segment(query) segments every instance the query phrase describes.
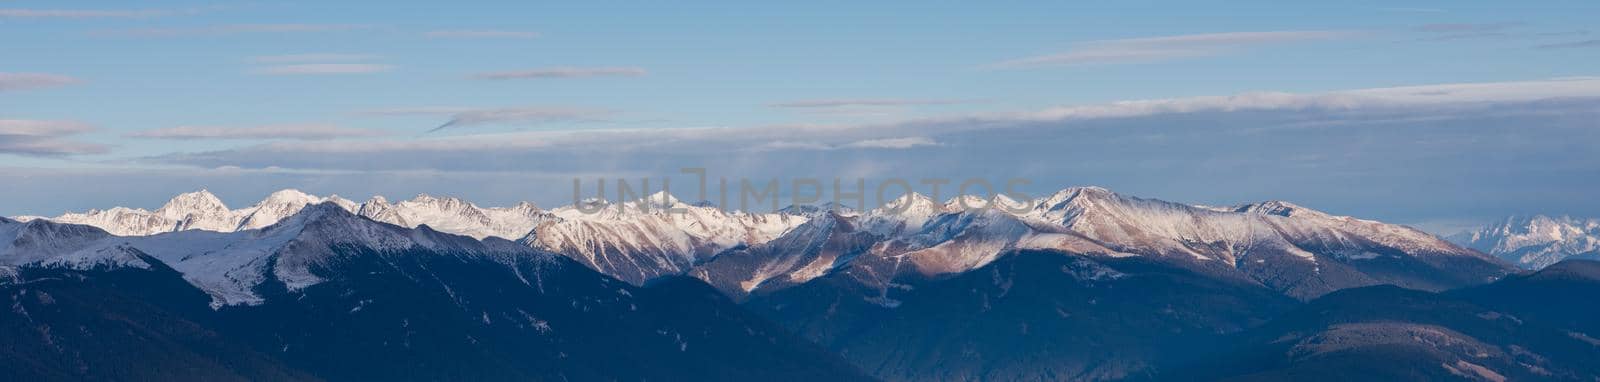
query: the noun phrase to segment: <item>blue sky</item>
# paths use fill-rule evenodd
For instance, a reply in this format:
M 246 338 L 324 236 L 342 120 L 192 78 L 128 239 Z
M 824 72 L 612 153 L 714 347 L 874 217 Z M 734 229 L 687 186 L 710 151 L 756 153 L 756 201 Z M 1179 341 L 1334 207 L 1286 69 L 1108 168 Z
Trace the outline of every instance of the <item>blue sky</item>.
M 639 3 L 423 2 L 77 2 L 16 0 L 0 2 L 0 190 L 0 215 L 43 214 L 115 205 L 154 207 L 171 194 L 205 187 L 242 206 L 280 187 L 363 198 L 369 195 L 454 194 L 492 206 L 526 199 L 553 206 L 568 201 L 573 176 L 672 176 L 678 167 L 704 167 L 715 176 L 784 177 L 1028 177 L 1037 193 L 1072 185 L 1101 185 L 1130 194 L 1213 205 L 1280 198 L 1337 213 L 1439 227 L 1515 213 L 1600 214 L 1591 192 L 1600 177 L 1596 118 L 1600 53 L 1600 5 L 1590 1 L 1501 2 L 1161 2 L 980 4 L 969 2 Z M 1154 109 L 1126 101 L 1168 100 Z

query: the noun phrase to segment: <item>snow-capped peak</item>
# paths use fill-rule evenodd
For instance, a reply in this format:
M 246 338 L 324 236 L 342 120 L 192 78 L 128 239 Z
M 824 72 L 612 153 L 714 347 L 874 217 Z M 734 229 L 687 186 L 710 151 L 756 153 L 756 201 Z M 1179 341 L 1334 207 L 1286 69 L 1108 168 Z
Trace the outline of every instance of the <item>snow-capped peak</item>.
M 247 210 L 235 230 L 242 230 L 262 228 L 275 223 L 286 217 L 293 215 L 308 205 L 319 203 L 322 199 L 295 189 L 285 189 L 273 193 Z
M 661 209 L 673 207 L 681 204 L 681 201 L 667 191 L 663 190 L 646 196 L 636 201 L 638 203 L 644 204 Z
M 261 228 L 222 233 L 194 230 L 138 237 L 115 237 L 91 226 L 55 223 L 42 220 L 29 223 L 0 223 L 0 266 L 34 264 L 49 266 L 90 267 L 103 265 L 149 267 L 138 255 L 149 255 L 182 274 L 185 280 L 213 296 L 213 306 L 260 303 L 262 299 L 255 291 L 262 282 L 274 278 L 292 291 L 321 282 L 326 275 L 317 274 L 314 270 L 339 256 L 359 256 L 375 252 L 380 255 L 401 254 L 408 250 L 423 249 L 441 253 L 484 255 L 496 260 L 523 261 L 519 257 L 543 257 L 537 251 L 506 240 L 480 241 L 424 229 L 410 229 L 377 222 L 355 215 L 333 200 L 305 205 L 295 213 Z M 342 248 L 360 248 L 360 251 L 346 251 Z
M 359 209 L 359 205 L 353 201 L 342 197 L 336 194 L 335 194 L 323 199 L 324 201 L 333 203 L 339 207 L 349 212 L 353 213 Z
M 881 206 L 867 211 L 864 225 L 869 231 L 884 235 L 895 235 L 905 233 L 912 233 L 921 229 L 928 221 L 941 214 L 952 211 L 946 209 L 946 205 L 920 193 L 910 192 L 885 203 Z
M 522 202 L 512 207 L 498 208 L 484 208 L 462 199 L 453 197 L 438 197 L 426 194 L 421 194 L 412 199 L 389 205 L 386 199 L 376 196 L 358 209 L 361 215 L 375 220 L 408 227 L 424 225 L 441 231 L 465 235 L 480 239 L 492 236 L 508 239 L 518 239 L 525 235 L 541 222 L 549 218 L 549 214 L 534 207 L 531 203 Z
M 320 198 L 296 189 L 284 189 L 269 194 L 264 200 L 257 204 L 257 206 L 271 204 L 287 204 L 298 203 L 313 204 L 319 201 Z
M 229 208 L 216 196 L 205 189 L 181 194 L 174 197 L 155 212 L 163 216 L 177 220 L 182 219 L 191 214 L 223 214 L 228 212 Z
M 1473 231 L 1452 237 L 1455 242 L 1497 257 L 1525 268 L 1539 269 L 1569 258 L 1600 259 L 1600 219 L 1586 219 L 1563 216 L 1532 215 L 1508 217 L 1495 224 L 1489 225 Z
M 216 231 L 232 230 L 238 223 L 238 216 L 232 211 L 217 197 L 205 189 L 178 195 L 153 213 L 172 222 L 170 229 L 176 230 L 197 229 Z
M 1319 217 L 1328 217 L 1329 215 L 1321 212 L 1303 207 L 1289 202 L 1276 200 L 1272 200 L 1262 202 L 1239 205 L 1231 208 L 1232 211 L 1237 212 L 1290 217 L 1309 214 Z

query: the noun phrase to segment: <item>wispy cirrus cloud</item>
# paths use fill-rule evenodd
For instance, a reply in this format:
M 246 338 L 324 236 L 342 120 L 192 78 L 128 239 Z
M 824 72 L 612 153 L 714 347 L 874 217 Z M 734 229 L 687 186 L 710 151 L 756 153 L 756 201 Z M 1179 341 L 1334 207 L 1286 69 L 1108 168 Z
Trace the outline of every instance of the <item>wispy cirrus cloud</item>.
M 618 113 L 612 110 L 589 108 L 554 106 L 530 106 L 489 108 L 450 106 L 423 106 L 415 107 L 376 109 L 355 111 L 357 115 L 394 117 L 398 116 L 444 116 L 450 119 L 427 132 L 433 132 L 449 128 L 496 124 L 534 124 L 558 122 L 596 122 Z
M 905 149 L 922 146 L 937 146 L 942 145 L 930 138 L 924 137 L 903 137 L 899 138 L 891 138 L 860 140 L 843 145 L 843 147 L 852 148 L 869 148 L 892 149 Z
M 343 24 L 224 24 L 207 26 L 168 28 L 162 27 L 107 30 L 102 30 L 90 32 L 92 36 L 109 37 L 133 37 L 156 38 L 179 37 L 212 37 L 245 34 L 275 34 L 327 32 L 357 30 L 369 27 L 365 25 Z
M 437 30 L 425 32 L 423 36 L 431 38 L 451 38 L 474 39 L 533 39 L 541 36 L 540 33 L 527 31 L 497 30 L 480 30 Z
M 69 85 L 82 82 L 79 78 L 62 75 L 41 73 L 12 73 L 0 72 L 0 92 L 10 91 L 43 89 Z
M 0 119 L 0 154 L 11 154 L 31 156 L 60 156 L 103 153 L 109 151 L 109 146 L 69 139 L 67 137 L 93 131 L 96 129 L 88 124 L 74 121 Z
M 1229 32 L 1092 41 L 1081 43 L 1073 49 L 1066 52 L 1008 60 L 988 65 L 989 69 L 1019 69 L 1058 66 L 1099 64 L 1153 62 L 1187 58 L 1215 56 L 1264 45 L 1334 40 L 1357 36 L 1363 33 L 1359 31 L 1327 30 L 1305 31 Z
M 76 19 L 99 18 L 142 18 L 197 13 L 197 10 L 169 10 L 151 9 L 129 10 L 85 9 L 28 9 L 9 8 L 0 10 L 0 18 L 59 18 Z
M 487 80 L 536 79 L 571 78 L 602 77 L 632 77 L 643 76 L 648 73 L 645 69 L 634 67 L 552 67 L 521 70 L 501 71 L 472 74 L 469 78 Z
M 381 56 L 366 54 L 332 53 L 304 53 L 302 54 L 291 54 L 258 56 L 250 57 L 249 61 L 254 63 L 265 64 L 304 63 L 327 62 L 351 62 L 366 61 L 376 59 Z
M 126 134 L 125 137 L 136 138 L 182 140 L 266 139 L 311 140 L 321 140 L 341 138 L 370 137 L 385 135 L 383 131 L 367 129 L 351 128 L 330 124 L 277 124 L 269 125 L 238 127 L 216 126 L 184 126 L 147 130 Z
M 941 146 L 944 145 L 928 137 L 894 137 L 890 138 L 867 139 L 841 143 L 831 143 L 816 141 L 803 141 L 781 140 L 771 141 L 753 145 L 741 151 L 754 152 L 793 150 L 812 151 L 824 151 L 854 149 L 878 149 L 899 150 L 930 146 Z
M 1449 11 L 1445 9 L 1435 8 L 1409 7 L 1383 7 L 1376 10 L 1391 12 L 1416 13 L 1446 13 Z
M 1526 23 L 1518 22 L 1498 22 L 1494 23 L 1439 23 L 1422 25 L 1417 27 L 1418 30 L 1426 32 L 1443 33 L 1486 32 L 1500 31 L 1526 25 Z
M 461 109 L 446 111 L 431 108 L 433 114 L 449 114 L 451 119 L 427 132 L 433 132 L 449 128 L 494 124 L 534 124 L 558 122 L 590 122 L 599 120 L 616 113 L 609 110 L 581 108 L 538 106 L 482 109 Z M 430 109 L 416 109 L 418 113 L 429 112 Z
M 1513 37 L 1513 30 L 1528 25 L 1521 22 L 1496 22 L 1494 23 L 1445 23 L 1427 24 L 1416 27 L 1415 30 L 1434 35 L 1421 39 L 1425 41 L 1444 41 L 1489 38 L 1508 37 Z
M 322 142 L 287 142 L 283 145 L 200 154 L 168 156 L 166 160 L 212 167 L 220 165 L 300 167 L 391 166 L 390 162 L 351 161 L 352 156 L 385 153 L 396 160 L 392 166 L 439 166 L 428 159 L 448 157 L 472 163 L 477 156 L 454 157 L 443 152 L 476 153 L 491 152 L 548 160 L 570 159 L 569 149 L 589 147 L 615 148 L 608 155 L 633 158 L 667 155 L 711 156 L 758 147 L 770 149 L 891 148 L 960 146 L 970 147 L 996 139 L 1001 149 L 1008 144 L 1035 147 L 1029 140 L 1080 131 L 1075 128 L 1087 125 L 1149 124 L 1150 128 L 1174 134 L 1186 131 L 1188 124 L 1206 120 L 1187 116 L 1202 114 L 1248 123 L 1237 126 L 1220 122 L 1206 122 L 1203 129 L 1224 130 L 1217 139 L 1258 134 L 1257 125 L 1296 126 L 1325 119 L 1358 125 L 1404 118 L 1408 121 L 1431 121 L 1428 126 L 1439 125 L 1438 121 L 1463 119 L 1463 110 L 1470 110 L 1476 118 L 1535 105 L 1545 109 L 1561 109 L 1569 106 L 1552 100 L 1574 100 L 1576 105 L 1592 105 L 1600 99 L 1600 78 L 1586 77 L 1532 81 L 1446 84 L 1349 90 L 1321 93 L 1256 92 L 1234 95 L 1124 101 L 1111 103 L 1063 106 L 1024 112 L 991 113 L 849 125 L 803 125 L 651 129 L 550 130 L 448 137 L 439 139 L 384 140 L 356 146 Z M 496 123 L 570 121 L 603 117 L 609 112 L 587 109 L 539 107 L 469 109 L 450 106 L 366 111 L 374 115 L 450 115 L 445 127 Z M 1041 158 L 1061 153 L 1061 146 L 1038 146 Z M 1079 149 L 1095 151 L 1112 149 L 1088 144 L 1073 144 Z M 623 147 L 650 147 L 656 151 L 623 152 Z M 1046 129 L 1026 134 L 1006 133 L 1012 129 Z M 1251 118 L 1271 114 L 1273 122 L 1256 121 Z M 1485 129 L 1502 125 L 1487 123 Z M 972 157 L 970 153 L 953 157 Z
M 973 100 L 955 99 L 920 99 L 890 98 L 862 99 L 814 99 L 775 103 L 768 106 L 782 108 L 829 108 L 852 107 L 885 107 L 931 105 L 945 105 L 969 103 Z
M 318 63 L 316 64 L 296 64 L 269 66 L 256 68 L 250 71 L 254 74 L 269 75 L 326 75 L 349 74 L 365 74 L 387 72 L 394 69 L 394 65 L 380 64 L 342 63 Z
M 1590 40 L 1576 41 L 1572 42 L 1558 43 L 1539 45 L 1535 48 L 1544 49 L 1561 49 L 1584 48 L 1600 48 L 1600 39 L 1592 39 Z
M 1489 83 L 1460 83 L 1308 93 L 1268 92 L 1072 105 L 1021 112 L 981 113 L 862 124 L 663 128 L 547 129 L 467 135 L 424 135 L 365 140 L 359 144 L 337 141 L 282 141 L 202 152 L 187 152 L 144 158 L 147 163 L 205 168 L 280 169 L 376 174 L 380 172 L 493 172 L 509 174 L 528 172 L 582 173 L 610 179 L 620 176 L 673 176 L 686 167 L 709 168 L 714 177 L 759 179 L 802 177 L 888 179 L 940 178 L 1031 179 L 1038 188 L 1024 192 L 1051 191 L 1065 185 L 1098 184 L 1141 195 L 1185 195 L 1192 202 L 1217 204 L 1272 198 L 1301 199 L 1340 213 L 1387 218 L 1427 215 L 1438 208 L 1481 211 L 1484 205 L 1503 206 L 1487 214 L 1510 213 L 1534 200 L 1552 207 L 1579 205 L 1597 211 L 1591 190 L 1600 184 L 1593 176 L 1600 168 L 1591 143 L 1599 139 L 1600 77 Z M 526 189 L 527 180 L 473 183 L 473 187 Z M 1468 187 L 1475 191 L 1469 195 L 1441 196 L 1440 187 Z M 429 108 L 418 113 L 457 113 L 455 109 Z M 674 178 L 673 185 L 693 184 L 694 178 Z M 384 175 L 351 175 L 382 182 Z

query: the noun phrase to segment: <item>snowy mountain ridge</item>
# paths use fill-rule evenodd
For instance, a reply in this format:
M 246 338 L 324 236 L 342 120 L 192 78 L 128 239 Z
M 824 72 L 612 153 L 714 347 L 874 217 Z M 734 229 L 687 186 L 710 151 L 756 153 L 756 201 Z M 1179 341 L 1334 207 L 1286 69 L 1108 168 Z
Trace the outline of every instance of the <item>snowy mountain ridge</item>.
M 1600 219 L 1563 216 L 1532 215 L 1528 216 L 1513 216 L 1478 229 L 1451 236 L 1451 240 L 1461 245 L 1484 252 L 1524 268 L 1540 269 L 1569 258 L 1600 259 Z
M 115 236 L 92 226 L 39 220 L 0 222 L 0 268 L 34 265 L 83 269 L 103 267 L 150 268 L 144 256 L 153 258 L 183 274 L 184 279 L 212 296 L 214 307 L 229 305 L 249 305 L 263 302 L 256 288 L 269 279 L 279 281 L 291 292 L 323 281 L 313 269 L 337 260 L 342 247 L 387 254 L 422 249 L 438 253 L 483 256 L 508 262 L 538 260 L 552 255 L 502 239 L 477 240 L 426 229 L 411 229 L 382 223 L 355 215 L 337 202 L 329 201 L 305 206 L 289 216 L 265 227 L 228 232 L 189 230 L 142 236 Z
M 525 235 L 538 223 L 550 216 L 527 201 L 510 207 L 483 208 L 457 198 L 420 195 L 413 199 L 392 204 L 379 195 L 363 203 L 357 203 L 336 195 L 320 197 L 292 189 L 278 190 L 250 207 L 239 209 L 230 209 L 210 191 L 202 190 L 181 194 L 154 211 L 123 207 L 64 214 L 53 218 L 20 217 L 16 220 L 48 219 L 55 222 L 90 225 L 120 236 L 144 236 L 177 231 L 198 230 L 218 232 L 232 232 L 266 227 L 292 215 L 310 205 L 329 202 L 347 211 L 379 221 L 413 228 L 426 224 L 435 229 L 481 239 L 492 236 L 515 240 Z
M 1324 213 L 1279 200 L 1224 207 L 1205 207 L 1121 195 L 1100 187 L 1073 187 L 1033 200 L 954 198 L 944 202 L 912 192 L 881 207 L 864 211 L 797 206 L 770 213 L 728 211 L 707 205 L 686 203 L 664 192 L 616 203 L 596 200 L 544 211 L 527 202 L 504 208 L 482 208 L 461 199 L 424 195 L 394 204 L 379 196 L 358 204 L 335 196 L 321 198 L 293 190 L 278 191 L 250 208 L 232 211 L 205 191 L 180 195 L 157 211 L 117 208 L 49 219 L 101 227 L 113 234 L 144 235 L 167 232 L 240 232 L 271 225 L 314 203 L 324 203 L 352 214 L 403 227 L 422 227 L 479 238 L 496 237 L 515 240 L 528 247 L 559 253 L 601 272 L 637 285 L 665 276 L 694 274 L 734 295 L 801 283 L 832 273 L 853 272 L 867 285 L 888 285 L 893 278 L 908 274 L 932 277 L 977 269 L 1015 250 L 1042 250 L 1110 257 L 1142 257 L 1198 266 L 1234 269 L 1297 297 L 1309 297 L 1348 286 L 1393 283 L 1426 289 L 1452 285 L 1463 280 L 1410 280 L 1394 267 L 1450 268 L 1469 263 L 1468 280 L 1498 277 L 1506 267 L 1497 260 L 1409 227 Z

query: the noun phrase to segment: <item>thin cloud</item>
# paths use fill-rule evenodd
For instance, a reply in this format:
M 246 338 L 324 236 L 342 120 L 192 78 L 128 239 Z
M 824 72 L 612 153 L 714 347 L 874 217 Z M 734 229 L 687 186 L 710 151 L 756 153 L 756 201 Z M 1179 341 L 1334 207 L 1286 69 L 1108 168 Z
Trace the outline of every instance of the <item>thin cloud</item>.
M 868 148 L 891 149 L 905 149 L 922 146 L 941 146 L 939 143 L 930 138 L 924 137 L 904 137 L 902 138 L 893 138 L 862 140 L 854 142 L 844 145 L 844 147 L 851 148 Z
M 452 112 L 450 120 L 428 131 L 433 132 L 448 128 L 507 123 L 543 123 L 558 122 L 591 121 L 614 113 L 606 110 L 556 107 L 516 107 L 514 108 L 480 109 L 458 111 Z
M 124 136 L 135 138 L 183 140 L 259 139 L 324 140 L 328 139 L 378 136 L 385 135 L 383 131 L 344 127 L 328 124 L 281 124 L 243 127 L 203 126 L 185 126 L 148 130 L 128 134 Z
M 352 165 L 353 156 L 384 153 L 412 165 L 429 166 L 428 157 L 442 153 L 519 152 L 542 159 L 569 158 L 564 150 L 607 146 L 616 155 L 628 155 L 626 147 L 669 147 L 664 155 L 684 152 L 685 147 L 694 147 L 693 152 L 748 151 L 752 149 L 819 149 L 852 145 L 913 147 L 930 142 L 903 138 L 924 136 L 933 143 L 963 141 L 943 139 L 947 135 L 969 133 L 989 136 L 1004 129 L 1044 125 L 1067 126 L 1080 122 L 1129 120 L 1198 113 L 1241 116 L 1272 112 L 1284 115 L 1318 115 L 1336 119 L 1365 112 L 1383 114 L 1458 115 L 1451 110 L 1486 110 L 1494 105 L 1518 105 L 1551 100 L 1600 100 L 1600 78 L 1585 77 L 1530 81 L 1445 84 L 1349 90 L 1321 93 L 1256 92 L 1229 96 L 1211 96 L 1123 101 L 1103 104 L 1069 105 L 1026 112 L 990 113 L 867 124 L 839 125 L 803 125 L 653 129 L 556 130 L 490 134 L 420 140 L 378 140 L 354 146 L 335 142 L 285 142 L 281 145 L 197 154 L 174 154 L 162 160 L 206 166 L 261 161 L 255 165 L 308 166 L 330 166 L 381 165 L 370 161 Z M 493 123 L 575 121 L 603 117 L 608 112 L 582 109 L 530 107 L 461 111 L 450 108 L 418 108 L 408 113 L 451 115 L 451 119 L 439 129 Z M 406 114 L 404 108 L 382 111 L 386 115 Z
M 1038 121 L 1053 121 L 1139 117 L 1159 115 L 1188 113 L 1287 110 L 1348 110 L 1368 108 L 1374 109 L 1466 104 L 1529 102 L 1548 99 L 1600 97 L 1600 78 L 1580 77 L 1530 81 L 1443 84 L 1363 89 L 1307 94 L 1275 92 L 1257 92 L 1226 96 L 1209 96 L 1115 102 L 1110 104 L 1063 106 L 1027 113 L 1009 114 L 993 118 Z
M 1438 33 L 1490 32 L 1500 31 L 1526 25 L 1525 23 L 1515 22 L 1501 22 L 1497 23 L 1446 23 L 1426 24 L 1415 28 L 1420 31 Z
M 75 19 L 98 18 L 141 18 L 196 13 L 194 10 L 155 10 L 151 9 L 139 10 L 103 10 L 81 9 L 12 9 L 0 9 L 0 18 L 60 18 Z
M 73 77 L 61 75 L 41 73 L 10 73 L 0 72 L 0 92 L 10 91 L 44 89 L 75 84 L 83 81 Z
M 45 137 L 71 135 L 93 131 L 93 127 L 84 123 L 73 121 L 40 120 L 0 119 L 0 135 L 9 136 L 20 136 Z
M 755 126 L 718 128 L 552 129 L 473 135 L 395 137 L 352 143 L 337 141 L 289 141 L 141 158 L 150 164 L 354 172 L 537 172 L 598 173 L 610 180 L 620 175 L 671 176 L 686 167 L 710 167 L 714 177 L 757 179 L 801 177 L 888 179 L 942 178 L 1033 179 L 1046 192 L 1062 182 L 1108 184 L 1119 189 L 1158 187 L 1130 193 L 1153 195 L 1199 192 L 1191 200 L 1265 199 L 1263 195 L 1238 195 L 1239 190 L 1266 189 L 1261 193 L 1284 193 L 1286 184 L 1304 194 L 1281 197 L 1304 200 L 1344 196 L 1351 203 L 1386 200 L 1372 212 L 1438 202 L 1462 209 L 1532 200 L 1589 205 L 1594 196 L 1573 189 L 1593 189 L 1597 163 L 1584 144 L 1600 137 L 1592 127 L 1600 97 L 1600 77 L 1555 80 L 1448 84 L 1311 93 L 1263 93 L 1074 105 L 1023 113 L 985 113 L 874 124 Z M 922 136 L 943 146 L 915 146 L 911 149 L 826 150 L 860 141 L 891 147 L 888 140 Z M 1441 200 L 1437 191 L 1441 185 L 1488 191 Z M 489 182 L 521 191 L 516 185 L 541 183 L 518 179 Z M 365 176 L 360 183 L 383 182 L 386 176 Z M 434 187 L 453 186 L 460 180 L 435 182 Z M 1579 183 L 1547 184 L 1552 177 Z M 1372 214 L 1340 207 L 1341 213 Z
M 1266 32 L 1236 32 L 1167 36 L 1110 40 L 1092 41 L 1079 44 L 1077 48 L 1063 53 L 1021 58 L 999 62 L 986 66 L 992 69 L 1015 69 L 1093 64 L 1153 62 L 1196 57 L 1214 56 L 1262 45 L 1342 39 L 1361 34 L 1354 31 L 1270 31 Z
M 876 149 L 899 150 L 930 146 L 942 146 L 942 144 L 930 138 L 924 137 L 898 137 L 894 138 L 866 139 L 840 144 L 835 144 L 813 141 L 800 141 L 780 140 L 770 141 L 753 145 L 740 151 L 751 152 L 779 151 L 792 150 L 815 151 L 824 151 L 850 149 Z
M 173 37 L 191 37 L 198 36 L 211 37 L 244 34 L 270 34 L 311 33 L 354 30 L 367 28 L 363 25 L 337 24 L 229 24 L 187 28 L 145 28 L 93 31 L 90 35 L 106 37 L 146 37 L 150 38 Z
M 437 30 L 427 32 L 423 35 L 430 38 L 455 38 L 478 39 L 532 39 L 540 37 L 540 34 L 536 32 L 503 30 Z
M 321 64 L 300 64 L 271 66 L 254 69 L 251 73 L 266 75 L 325 75 L 348 74 L 364 74 L 386 72 L 393 70 L 395 66 L 382 64 L 361 64 L 339 63 L 330 64 L 325 63 Z
M 366 54 L 322 53 L 308 53 L 306 54 L 295 54 L 277 55 L 255 56 L 248 59 L 255 63 L 266 64 L 305 63 L 347 62 L 366 61 L 380 58 L 376 55 Z
M 812 100 L 803 100 L 771 104 L 770 107 L 787 108 L 829 108 L 852 107 L 884 107 L 930 105 L 944 105 L 970 103 L 970 100 L 950 99 L 814 99 Z
M 1511 30 L 1528 25 L 1526 23 L 1516 22 L 1499 22 L 1497 23 L 1442 23 L 1421 25 L 1415 28 L 1419 32 L 1434 34 L 1435 36 L 1420 39 L 1424 41 L 1444 41 L 1491 38 L 1505 38 L 1517 36 Z
M 545 68 L 522 70 L 490 72 L 474 74 L 470 77 L 474 79 L 493 80 L 526 79 L 569 78 L 604 77 L 633 77 L 646 75 L 647 71 L 641 68 L 631 67 L 558 67 L 554 68 Z
M 1600 39 L 1589 40 L 1561 43 L 1540 45 L 1536 48 L 1543 49 L 1560 49 L 1583 48 L 1600 48 Z
M 47 157 L 103 153 L 109 151 L 109 146 L 93 143 L 72 140 L 65 137 L 94 131 L 95 127 L 79 122 L 67 121 L 0 119 L 0 154 L 9 154 Z
M 1381 11 L 1411 13 L 1447 13 L 1448 10 L 1436 8 L 1405 7 L 1404 7 L 1386 7 L 1377 9 Z
M 371 116 L 414 116 L 447 115 L 466 112 L 476 110 L 481 110 L 481 108 L 462 107 L 454 106 L 424 106 L 422 107 L 414 107 L 392 108 L 363 110 L 355 111 L 353 114 Z

